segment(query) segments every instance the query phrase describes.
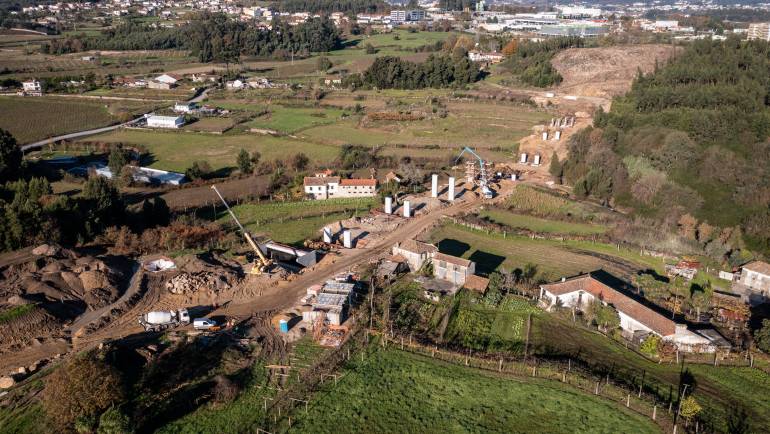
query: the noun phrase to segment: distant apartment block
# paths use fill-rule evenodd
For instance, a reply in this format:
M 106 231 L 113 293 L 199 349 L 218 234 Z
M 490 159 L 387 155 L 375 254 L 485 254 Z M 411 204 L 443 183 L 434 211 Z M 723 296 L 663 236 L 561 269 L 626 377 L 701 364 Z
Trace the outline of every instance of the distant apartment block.
M 748 40 L 759 40 L 770 41 L 770 23 L 753 23 L 749 25 L 747 35 Z

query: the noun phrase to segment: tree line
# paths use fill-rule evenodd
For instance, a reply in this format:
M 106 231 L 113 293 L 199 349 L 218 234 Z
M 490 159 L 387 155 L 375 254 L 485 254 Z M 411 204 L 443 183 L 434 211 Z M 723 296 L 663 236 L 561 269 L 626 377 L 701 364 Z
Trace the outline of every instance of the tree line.
M 381 0 L 282 0 L 277 3 L 278 9 L 282 12 L 299 12 L 322 13 L 342 12 L 350 14 L 369 13 L 380 13 L 389 12 L 390 8 L 389 4 Z
M 250 23 L 234 20 L 221 13 L 206 13 L 195 14 L 187 24 L 173 28 L 159 28 L 130 21 L 105 31 L 98 35 L 77 35 L 51 41 L 42 47 L 45 52 L 59 54 L 89 50 L 134 50 L 187 49 L 202 62 L 237 62 L 241 55 L 264 57 L 293 55 L 299 57 L 308 55 L 313 52 L 325 52 L 339 47 L 340 41 L 339 31 L 328 17 L 310 19 L 306 22 L 293 27 L 278 18 L 273 20 L 271 29 L 260 28 Z
M 372 65 L 361 74 L 356 74 L 346 77 L 345 84 L 351 87 L 375 88 L 384 89 L 392 88 L 401 89 L 442 88 L 463 86 L 478 81 L 481 77 L 481 73 L 477 64 L 469 60 L 466 55 L 456 56 L 451 56 L 443 54 L 431 54 L 424 63 L 416 63 L 392 56 L 377 57 Z
M 743 41 L 731 38 L 725 41 L 700 40 L 689 45 L 677 57 L 646 75 L 639 73 L 627 95 L 615 98 L 609 114 L 599 110 L 594 117 L 594 126 L 571 137 L 567 161 L 552 163 L 552 174 L 574 185 L 576 194 L 596 197 L 606 202 L 634 207 L 641 216 L 661 221 L 680 233 L 684 239 L 716 258 L 729 259 L 742 247 L 770 255 L 770 177 L 767 170 L 770 158 L 770 44 L 760 41 Z

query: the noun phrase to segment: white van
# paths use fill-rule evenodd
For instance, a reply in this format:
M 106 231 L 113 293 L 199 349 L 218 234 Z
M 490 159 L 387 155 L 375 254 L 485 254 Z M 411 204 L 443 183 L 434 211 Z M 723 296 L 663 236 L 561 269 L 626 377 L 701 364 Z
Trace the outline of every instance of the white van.
M 199 330 L 205 330 L 217 327 L 218 324 L 214 320 L 206 318 L 198 318 L 193 320 L 193 325 L 194 329 Z

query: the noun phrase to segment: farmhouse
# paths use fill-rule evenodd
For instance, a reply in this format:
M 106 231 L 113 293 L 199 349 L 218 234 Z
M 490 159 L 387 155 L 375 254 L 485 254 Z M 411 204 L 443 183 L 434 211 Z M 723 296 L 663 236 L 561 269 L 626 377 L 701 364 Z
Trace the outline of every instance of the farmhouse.
M 434 256 L 432 260 L 433 265 L 434 277 L 451 282 L 457 285 L 465 285 L 466 279 L 475 274 L 475 263 L 469 260 L 438 252 Z
M 37 80 L 33 80 L 22 82 L 23 94 L 27 95 L 38 96 L 42 96 L 42 90 L 41 83 Z
M 596 272 L 582 275 L 569 279 L 563 279 L 559 282 L 540 286 L 539 302 L 542 307 L 549 311 L 556 307 L 573 308 L 580 312 L 589 307 L 592 302 L 597 301 L 613 307 L 618 313 L 620 320 L 620 327 L 625 338 L 631 340 L 642 340 L 648 335 L 652 334 L 660 337 L 676 346 L 680 351 L 695 352 L 714 352 L 717 345 L 708 338 L 700 334 L 688 330 L 686 325 L 678 324 L 647 307 L 604 282 L 600 277 L 602 273 Z
M 173 111 L 179 113 L 190 113 L 196 109 L 196 103 L 192 102 L 177 102 L 174 106 Z
M 304 177 L 304 192 L 309 198 L 319 200 L 331 198 L 368 197 L 375 196 L 377 191 L 377 179 L 363 179 L 359 178 L 351 179 L 342 179 L 336 176 L 329 176 L 324 174 L 323 176 Z
M 151 115 L 146 116 L 147 126 L 151 128 L 179 128 L 184 125 L 184 117 L 180 116 L 169 116 Z
M 770 298 L 770 264 L 762 261 L 752 261 L 742 267 L 738 280 L 734 285 L 734 289 L 744 293 L 750 303 L 760 303 Z
M 468 56 L 469 60 L 476 62 L 484 63 L 489 64 L 495 64 L 503 61 L 504 56 L 501 53 L 493 52 L 469 51 Z
M 164 83 L 169 85 L 174 86 L 178 84 L 178 81 L 182 79 L 183 78 L 179 76 L 174 74 L 163 74 L 159 76 L 154 78 L 154 82 Z
M 405 259 L 411 271 L 416 272 L 420 270 L 426 261 L 432 259 L 433 257 L 438 251 L 437 246 L 412 239 L 409 239 L 402 242 L 398 243 L 391 249 L 394 256 L 400 256 Z

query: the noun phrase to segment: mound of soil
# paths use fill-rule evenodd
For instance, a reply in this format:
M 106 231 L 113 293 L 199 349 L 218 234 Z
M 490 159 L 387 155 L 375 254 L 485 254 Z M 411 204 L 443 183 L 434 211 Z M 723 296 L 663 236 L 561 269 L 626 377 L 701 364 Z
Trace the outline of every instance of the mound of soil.
M 198 292 L 218 293 L 241 283 L 244 277 L 241 265 L 235 262 L 215 254 L 208 254 L 184 256 L 176 260 L 177 266 L 180 272 L 169 279 L 166 283 L 166 289 L 174 294 L 187 294 Z
M 636 45 L 594 48 L 577 48 L 564 50 L 556 55 L 552 60 L 552 64 L 563 77 L 563 81 L 559 87 L 560 91 L 584 96 L 603 97 L 611 97 L 623 94 L 629 90 L 631 83 L 640 69 L 645 73 L 651 72 L 654 68 L 656 61 L 662 65 L 680 49 L 678 48 L 660 44 L 650 45 Z

